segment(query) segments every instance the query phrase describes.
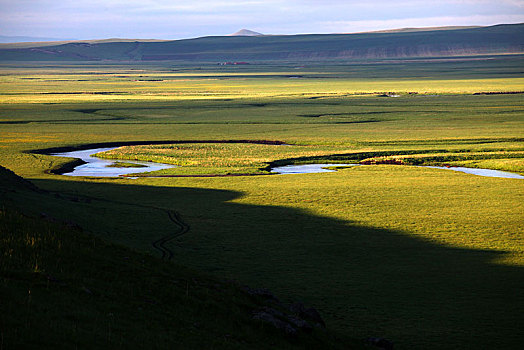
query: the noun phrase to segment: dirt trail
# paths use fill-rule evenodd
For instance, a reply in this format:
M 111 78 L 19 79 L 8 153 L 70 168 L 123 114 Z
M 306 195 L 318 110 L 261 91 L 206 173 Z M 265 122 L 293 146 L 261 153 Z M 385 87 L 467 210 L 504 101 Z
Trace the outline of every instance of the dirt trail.
M 173 233 L 160 238 L 152 242 L 152 246 L 159 251 L 162 255 L 161 259 L 166 260 L 171 260 L 174 255 L 172 251 L 164 245 L 167 243 L 185 234 L 190 231 L 190 226 L 183 221 L 179 213 L 173 210 L 170 210 L 159 207 L 134 203 L 129 203 L 86 195 L 73 194 L 64 192 L 41 190 L 47 193 L 53 194 L 65 200 L 82 201 L 82 200 L 86 202 L 97 201 L 122 205 L 139 207 L 157 210 L 161 211 L 167 214 L 171 222 L 172 222 L 177 226 L 177 230 Z
M 170 235 L 165 236 L 157 240 L 152 243 L 153 247 L 158 250 L 162 253 L 162 259 L 167 260 L 171 260 L 173 256 L 173 252 L 164 245 L 172 240 L 185 234 L 190 230 L 190 226 L 185 223 L 181 218 L 179 213 L 175 211 L 171 211 L 167 210 L 168 215 L 170 220 L 179 228 L 178 231 Z

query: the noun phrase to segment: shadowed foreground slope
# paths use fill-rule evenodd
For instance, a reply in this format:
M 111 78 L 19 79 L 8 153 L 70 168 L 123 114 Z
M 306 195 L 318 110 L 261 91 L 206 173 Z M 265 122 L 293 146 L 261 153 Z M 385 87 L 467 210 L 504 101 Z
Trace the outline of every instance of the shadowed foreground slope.
M 75 222 L 108 239 L 143 250 L 155 252 L 150 244 L 164 234 L 161 228 L 170 227 L 167 215 L 154 215 L 166 209 L 176 210 L 191 227 L 191 232 L 167 244 L 174 254 L 174 261 L 221 276 L 237 279 L 254 287 L 266 287 L 288 300 L 301 300 L 318 308 L 331 328 L 346 335 L 362 338 L 377 335 L 391 339 L 399 349 L 510 348 L 522 342 L 520 327 L 522 316 L 517 310 L 522 309 L 524 301 L 519 291 L 523 288 L 523 271 L 521 267 L 494 263 L 505 256 L 505 252 L 442 245 L 398 231 L 363 226 L 351 222 L 313 214 L 304 210 L 274 205 L 258 205 L 237 203 L 244 193 L 227 190 L 184 187 L 149 186 L 135 184 L 95 183 L 44 179 L 33 181 L 43 188 L 76 197 L 76 204 L 83 210 L 76 212 L 72 205 L 65 209 L 54 206 L 64 215 L 65 210 Z M 259 181 L 269 190 L 276 191 L 279 184 L 285 199 L 290 195 L 283 183 L 292 179 L 270 176 L 242 180 L 249 185 Z M 101 215 L 104 225 L 92 221 L 85 213 Z M 212 180 L 186 179 L 178 182 L 188 184 Z M 240 190 L 244 185 L 235 181 L 235 187 Z M 309 189 L 301 187 L 306 198 Z M 468 232 L 463 232 L 465 241 L 469 239 Z M 350 173 L 340 173 L 341 180 Z M 401 167 L 397 171 L 411 171 Z M 399 209 L 405 204 L 398 201 Z
M 41 218 L 27 216 L 14 207 L 10 199 L 25 195 L 40 200 L 43 207 L 50 198 L 49 194 L 36 188 L 0 167 L 0 301 L 1 349 L 111 348 L 203 349 L 275 349 L 361 348 L 360 342 L 334 337 L 330 332 L 314 328 L 312 332 L 300 331 L 293 337 L 265 323 L 253 319 L 254 311 L 269 307 L 285 310 L 263 297 L 247 293 L 235 283 L 214 279 L 203 274 L 118 245 L 111 244 L 84 232 L 72 223 L 65 224 L 49 215 Z

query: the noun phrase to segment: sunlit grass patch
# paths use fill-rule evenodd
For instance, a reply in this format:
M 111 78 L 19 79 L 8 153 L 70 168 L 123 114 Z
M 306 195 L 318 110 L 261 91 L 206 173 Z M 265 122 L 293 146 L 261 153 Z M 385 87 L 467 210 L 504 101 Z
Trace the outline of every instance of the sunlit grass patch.
M 185 143 L 183 144 L 139 146 L 127 146 L 96 154 L 97 157 L 108 159 L 120 159 L 156 162 L 177 165 L 178 167 L 155 172 L 156 174 L 267 174 L 268 163 L 280 159 L 301 156 L 319 156 L 331 153 L 336 150 L 343 151 L 350 151 L 349 147 L 315 146 L 265 145 L 244 143 L 240 144 L 222 143 Z

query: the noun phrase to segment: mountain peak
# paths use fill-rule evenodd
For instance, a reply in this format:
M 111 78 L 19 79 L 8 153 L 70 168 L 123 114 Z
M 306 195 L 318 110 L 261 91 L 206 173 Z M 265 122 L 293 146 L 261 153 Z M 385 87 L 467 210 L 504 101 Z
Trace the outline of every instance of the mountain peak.
M 229 35 L 231 36 L 260 36 L 264 34 L 257 32 L 246 29 L 242 29 L 232 34 Z

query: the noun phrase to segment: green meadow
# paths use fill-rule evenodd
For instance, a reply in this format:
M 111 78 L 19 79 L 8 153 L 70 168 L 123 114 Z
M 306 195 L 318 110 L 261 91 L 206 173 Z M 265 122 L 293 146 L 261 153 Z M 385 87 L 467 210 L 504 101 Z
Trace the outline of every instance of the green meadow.
M 1 293 L 25 307 L 2 306 L 2 335 L 13 348 L 20 344 L 16 334 L 45 334 L 50 318 L 57 335 L 47 345 L 79 335 L 81 346 L 139 347 L 148 343 L 164 349 L 176 337 L 182 346 L 197 348 L 198 339 L 221 348 L 249 348 L 274 331 L 251 320 L 243 294 L 225 280 L 258 288 L 267 288 L 285 302 L 299 300 L 318 309 L 329 330 L 303 339 L 280 338 L 266 348 L 334 347 L 343 345 L 358 348 L 365 337 L 384 337 L 394 342 L 397 349 L 514 348 L 524 340 L 521 333 L 524 279 L 524 184 L 522 179 L 490 178 L 415 165 L 453 165 L 503 170 L 524 174 L 524 79 L 521 72 L 522 55 L 439 60 L 388 60 L 317 63 L 276 62 L 235 67 L 190 63 L 110 64 L 77 63 L 3 64 L 0 71 L 0 164 L 32 183 L 38 190 L 8 183 L 0 192 L 4 247 L 27 252 L 16 257 L 3 248 Z M 108 159 L 170 163 L 178 166 L 136 178 L 86 178 L 51 174 L 74 160 L 32 151 L 61 147 L 85 148 L 88 144 L 140 142 L 96 155 Z M 168 328 L 160 339 L 157 328 L 139 331 L 126 320 L 138 306 L 118 297 L 135 287 L 166 306 L 189 332 Z M 74 304 L 73 290 L 33 277 L 50 275 L 72 281 L 68 286 L 100 290 L 107 288 L 102 277 L 92 274 L 122 260 L 102 257 L 113 254 L 133 257 L 131 263 L 115 270 L 107 293 L 83 293 L 78 308 L 63 316 L 57 309 L 55 318 L 43 315 L 62 294 Z M 314 162 L 366 164 L 329 173 L 290 175 L 269 174 L 268 166 Z M 177 229 L 168 213 L 176 211 L 190 230 L 164 244 L 174 256 L 167 262 L 152 244 Z M 29 237 L 43 234 L 42 264 L 25 260 L 35 246 Z M 168 312 L 159 315 L 157 305 L 140 306 L 157 327 L 170 320 Z M 75 254 L 57 260 L 59 244 L 79 253 L 80 272 L 69 269 Z M 202 281 L 188 305 L 181 296 L 192 277 Z M 154 279 L 151 288 L 129 276 L 134 273 Z M 108 339 L 108 327 L 98 324 L 113 322 L 119 338 Z M 164 290 L 160 281 L 171 274 L 178 282 Z M 279 141 L 285 144 L 223 143 L 223 141 Z M 228 293 L 218 294 L 210 287 L 224 282 Z M 231 339 L 224 334 L 235 333 L 236 322 L 247 325 Z M 96 241 L 96 249 L 87 248 L 82 240 Z M 33 308 L 28 308 L 27 289 L 31 289 Z M 224 320 L 223 309 L 233 309 L 232 316 Z M 107 321 L 112 307 L 118 317 Z M 90 257 L 96 257 L 93 267 L 86 266 Z M 219 331 L 211 331 L 214 323 L 220 323 Z M 61 227 L 69 222 L 75 229 Z

